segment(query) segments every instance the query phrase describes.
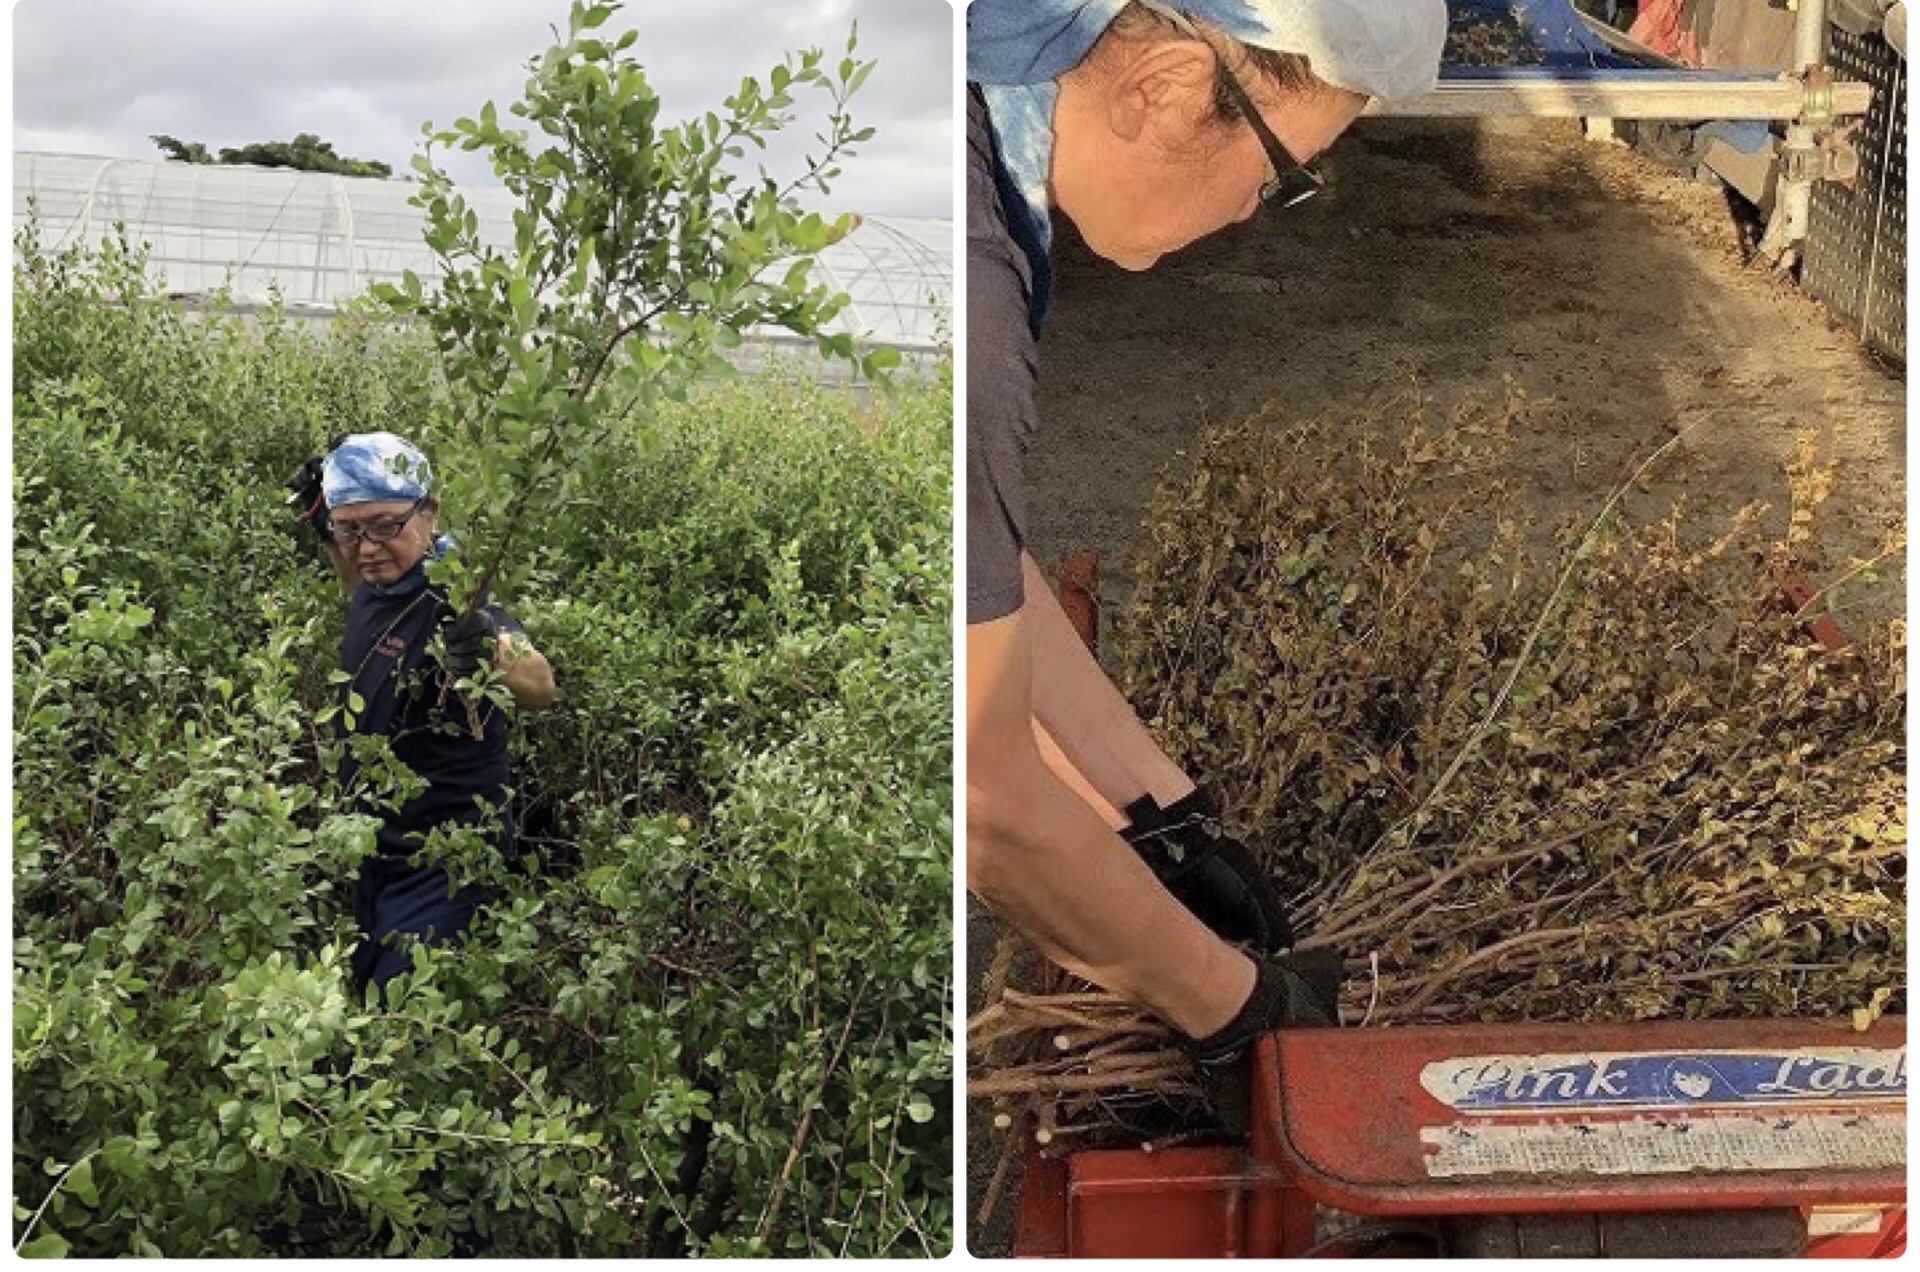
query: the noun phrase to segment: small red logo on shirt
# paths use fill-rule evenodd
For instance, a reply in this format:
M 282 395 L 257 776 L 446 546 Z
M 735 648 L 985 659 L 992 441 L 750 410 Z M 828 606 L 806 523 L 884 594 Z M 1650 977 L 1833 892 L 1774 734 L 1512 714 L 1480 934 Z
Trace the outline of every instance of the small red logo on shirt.
M 381 638 L 377 644 L 375 651 L 377 655 L 397 659 L 404 655 L 407 647 L 405 641 L 399 637 L 390 633 Z

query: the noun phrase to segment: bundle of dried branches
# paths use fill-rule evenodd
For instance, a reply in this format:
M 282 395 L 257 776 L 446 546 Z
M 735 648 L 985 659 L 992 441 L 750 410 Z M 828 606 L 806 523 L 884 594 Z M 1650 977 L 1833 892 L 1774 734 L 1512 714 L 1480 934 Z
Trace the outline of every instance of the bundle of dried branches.
M 1122 685 L 1166 747 L 1220 795 L 1230 827 L 1256 850 L 1291 899 L 1307 947 L 1337 947 L 1346 957 L 1345 1025 L 1467 1021 L 1879 1015 L 1904 1009 L 1904 621 L 1865 621 L 1853 606 L 1868 589 L 1896 587 L 1904 526 L 1856 560 L 1825 560 L 1820 512 L 1834 478 L 1807 447 L 1788 465 L 1785 515 L 1749 506 L 1700 532 L 1684 503 L 1632 519 L 1622 509 L 1645 466 L 1585 523 L 1543 534 L 1505 479 L 1514 451 L 1514 403 L 1431 423 L 1422 413 L 1285 427 L 1261 419 L 1213 432 L 1187 475 L 1155 496 L 1132 606 L 1118 634 Z M 1000 993 L 969 1031 L 975 1093 L 1001 1101 L 1004 1118 L 1056 1138 L 1069 1127 L 1124 1127 L 1128 1090 L 1190 1100 L 1191 1088 L 1167 1036 L 1121 1003 L 1046 984 Z M 1838 654 L 1807 638 L 1811 616 L 1844 610 L 1854 643 Z M 1800 572 L 1827 585 L 1797 611 L 1781 604 L 1781 579 Z

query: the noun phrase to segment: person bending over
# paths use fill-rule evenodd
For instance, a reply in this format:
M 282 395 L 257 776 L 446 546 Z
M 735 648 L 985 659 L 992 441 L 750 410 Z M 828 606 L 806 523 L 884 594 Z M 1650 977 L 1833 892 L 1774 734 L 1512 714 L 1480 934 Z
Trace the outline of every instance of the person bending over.
M 1226 1129 L 1244 1131 L 1251 1043 L 1279 1025 L 1334 1023 L 1338 962 L 1292 954 L 1285 914 L 1246 849 L 1222 834 L 1211 799 L 1160 749 L 1075 635 L 1026 552 L 1023 454 L 1038 425 L 1039 338 L 1049 302 L 1051 213 L 1069 216 L 1092 251 L 1130 270 L 1148 270 L 1164 255 L 1223 227 L 1312 196 L 1321 180 L 1309 165 L 1375 97 L 1408 97 L 1432 90 L 1447 22 L 1443 0 L 1179 0 L 1177 6 L 1121 0 L 976 0 L 968 10 L 967 401 L 967 858 L 969 887 L 1064 968 L 1149 1006 L 1182 1033 Z M 1224 330 L 1194 332 L 1195 339 L 1232 339 Z

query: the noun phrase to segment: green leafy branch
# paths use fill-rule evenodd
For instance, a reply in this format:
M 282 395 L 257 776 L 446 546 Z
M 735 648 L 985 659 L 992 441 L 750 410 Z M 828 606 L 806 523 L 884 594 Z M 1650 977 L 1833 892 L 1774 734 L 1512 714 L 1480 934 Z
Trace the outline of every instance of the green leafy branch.
M 512 570 L 515 545 L 536 506 L 558 498 L 582 456 L 664 400 L 683 400 L 691 384 L 732 371 L 723 356 L 753 327 L 772 326 L 814 338 L 823 355 L 848 359 L 873 376 L 898 360 L 890 350 L 858 355 L 849 336 L 825 331 L 847 300 L 811 280 L 811 258 L 854 228 L 852 216 L 828 219 L 799 205 L 804 192 L 828 193 L 841 163 L 873 130 L 856 128 L 846 105 L 875 65 L 855 59 L 857 30 L 832 72 L 817 49 L 790 56 L 761 82 L 749 77 L 718 111 L 669 128 L 659 126 L 660 101 L 642 68 L 627 55 L 638 35 L 597 36 L 618 5 L 575 3 L 567 35 L 530 63 L 524 98 L 508 109 L 528 127 L 508 128 L 493 104 L 445 129 L 426 128 L 427 149 L 413 162 L 422 186 L 414 201 L 427 215 L 426 239 L 440 266 L 441 283 L 432 295 L 414 273 L 374 291 L 393 312 L 422 321 L 433 333 L 449 398 L 436 443 L 459 456 L 442 485 L 459 514 L 470 555 L 436 566 L 473 611 Z M 827 98 L 823 149 L 784 187 L 764 173 L 744 180 L 732 164 L 792 122 L 802 92 Z M 511 246 L 496 247 L 483 233 L 478 213 L 434 162 L 434 147 L 487 152 L 495 173 L 516 199 Z

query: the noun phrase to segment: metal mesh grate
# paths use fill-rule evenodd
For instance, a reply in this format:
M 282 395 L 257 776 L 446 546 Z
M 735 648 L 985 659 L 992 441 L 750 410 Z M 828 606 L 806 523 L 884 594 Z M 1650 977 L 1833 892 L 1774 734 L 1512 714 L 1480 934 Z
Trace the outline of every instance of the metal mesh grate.
M 1856 36 L 1831 28 L 1828 59 L 1836 78 L 1868 82 L 1874 89 L 1873 107 L 1853 136 L 1861 158 L 1861 175 L 1852 189 L 1828 182 L 1814 187 L 1802 278 L 1805 289 L 1856 330 L 1870 349 L 1905 366 L 1906 216 L 1906 89 L 1904 60 L 1878 35 Z

